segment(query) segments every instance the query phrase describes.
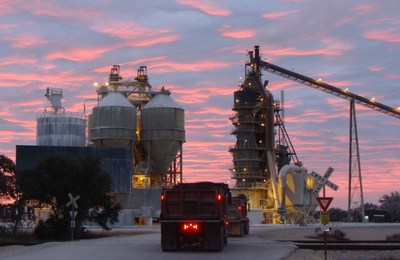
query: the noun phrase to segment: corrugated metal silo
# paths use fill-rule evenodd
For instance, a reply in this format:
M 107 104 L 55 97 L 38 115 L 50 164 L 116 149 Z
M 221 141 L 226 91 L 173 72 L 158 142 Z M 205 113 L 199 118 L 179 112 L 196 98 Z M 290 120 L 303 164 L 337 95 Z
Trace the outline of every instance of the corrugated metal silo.
M 50 146 L 85 146 L 85 120 L 79 117 L 72 114 L 68 115 L 64 113 L 58 114 L 44 112 L 37 120 L 37 145 Z
M 99 105 L 93 108 L 92 115 L 89 116 L 89 139 L 98 147 L 132 147 L 135 140 L 136 122 L 136 108 L 121 94 L 117 92 L 110 92 L 100 100 Z
M 141 142 L 149 156 L 151 161 L 152 172 L 161 173 L 166 173 L 171 163 L 175 158 L 180 149 L 183 142 L 185 142 L 184 117 L 184 109 L 179 106 L 167 93 L 162 93 L 157 95 L 146 104 L 142 110 L 142 114 L 141 118 L 142 122 L 141 137 Z
M 53 89 L 48 88 L 45 95 L 52 104 L 49 111 L 46 108 L 37 120 L 37 124 L 36 141 L 37 145 L 46 146 L 85 146 L 85 120 L 80 117 L 78 113 L 66 113 L 64 109 L 61 105 L 62 93 L 62 89 L 55 88 Z

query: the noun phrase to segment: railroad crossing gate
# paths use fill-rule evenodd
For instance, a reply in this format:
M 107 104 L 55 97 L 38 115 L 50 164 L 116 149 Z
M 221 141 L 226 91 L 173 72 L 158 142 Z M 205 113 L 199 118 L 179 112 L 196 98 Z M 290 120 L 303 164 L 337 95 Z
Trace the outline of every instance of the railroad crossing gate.
M 315 196 L 319 196 L 318 195 L 320 191 L 325 185 L 334 190 L 338 190 L 339 186 L 328 180 L 330 176 L 331 176 L 334 169 L 331 167 L 330 166 L 324 176 L 322 176 L 312 170 L 311 175 L 317 183 L 317 184 L 313 191 L 312 191 Z

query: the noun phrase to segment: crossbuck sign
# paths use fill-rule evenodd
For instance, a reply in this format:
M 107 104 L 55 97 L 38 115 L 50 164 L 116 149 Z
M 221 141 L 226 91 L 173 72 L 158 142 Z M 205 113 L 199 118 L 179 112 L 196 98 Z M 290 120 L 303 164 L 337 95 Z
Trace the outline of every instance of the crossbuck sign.
M 334 190 L 338 190 L 339 186 L 328 180 L 332 173 L 334 169 L 331 167 L 330 166 L 324 176 L 322 176 L 312 170 L 311 175 L 317 183 L 317 186 L 314 188 L 313 193 L 313 194 L 317 196 L 320 191 L 325 185 Z

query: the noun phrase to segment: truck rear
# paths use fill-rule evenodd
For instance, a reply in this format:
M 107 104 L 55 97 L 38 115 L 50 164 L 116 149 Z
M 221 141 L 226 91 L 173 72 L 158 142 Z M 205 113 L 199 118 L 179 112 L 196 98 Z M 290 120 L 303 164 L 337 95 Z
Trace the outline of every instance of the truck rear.
M 230 201 L 230 191 L 228 185 L 223 183 L 201 182 L 196 183 L 184 183 L 176 185 L 171 188 L 164 188 L 161 197 L 161 212 L 160 216 L 161 230 L 161 246 L 163 251 L 173 251 L 185 247 L 201 247 L 207 250 L 214 251 L 221 251 L 227 242 L 226 218 L 228 201 Z
M 227 223 L 226 221 L 229 236 L 236 236 L 243 237 L 244 235 L 249 233 L 249 220 L 247 216 L 247 197 L 244 195 L 239 195 L 239 196 L 231 198 L 231 202 L 228 206 L 227 215 Z

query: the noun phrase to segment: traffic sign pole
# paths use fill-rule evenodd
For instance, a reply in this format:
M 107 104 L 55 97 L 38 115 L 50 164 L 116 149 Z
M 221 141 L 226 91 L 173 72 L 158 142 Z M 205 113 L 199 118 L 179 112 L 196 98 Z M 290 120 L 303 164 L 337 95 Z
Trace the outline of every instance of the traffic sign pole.
M 75 198 L 70 192 L 68 195 L 68 196 L 70 199 L 70 201 L 66 203 L 67 208 L 68 207 L 71 206 L 72 211 L 69 212 L 71 217 L 71 238 L 72 242 L 74 240 L 74 236 L 75 220 L 76 214 L 75 209 L 79 209 L 78 208 L 77 200 L 78 201 L 80 197 L 78 194 Z

